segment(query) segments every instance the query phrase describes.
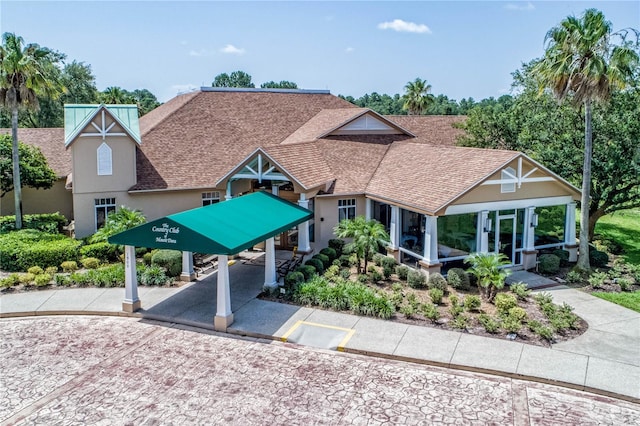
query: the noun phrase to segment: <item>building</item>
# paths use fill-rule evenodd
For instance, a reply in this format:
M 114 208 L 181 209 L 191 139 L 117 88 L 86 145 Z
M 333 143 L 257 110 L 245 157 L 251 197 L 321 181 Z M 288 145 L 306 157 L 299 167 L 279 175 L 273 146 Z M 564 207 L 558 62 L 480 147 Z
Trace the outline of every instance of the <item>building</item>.
M 151 220 L 263 189 L 314 211 L 313 219 L 275 237 L 276 248 L 309 251 L 325 247 L 338 220 L 362 215 L 379 220 L 388 228 L 392 240 L 387 252 L 403 263 L 433 272 L 457 265 L 471 252 L 504 252 L 515 267 L 532 268 L 539 249 L 564 248 L 576 259 L 575 222 L 575 200 L 579 199 L 579 190 L 532 159 L 519 152 L 455 147 L 455 137 L 460 131 L 451 126 L 464 118 L 452 116 L 382 116 L 368 109 L 359 108 L 325 91 L 300 90 L 203 88 L 196 92 L 180 95 L 139 119 L 134 105 L 66 105 L 64 129 L 19 129 L 20 140 L 40 146 L 61 179 L 50 191 L 24 191 L 25 213 L 59 210 L 74 220 L 76 237 L 87 237 L 99 228 L 108 214 L 122 204 L 140 210 Z M 6 196 L 0 207 L 3 214 L 11 213 L 11 207 Z

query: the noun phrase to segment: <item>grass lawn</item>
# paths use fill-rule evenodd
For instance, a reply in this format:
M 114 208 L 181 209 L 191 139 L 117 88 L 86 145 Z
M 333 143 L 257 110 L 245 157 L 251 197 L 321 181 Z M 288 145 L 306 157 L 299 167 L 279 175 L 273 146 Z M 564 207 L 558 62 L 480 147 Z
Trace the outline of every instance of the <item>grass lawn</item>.
M 617 304 L 633 310 L 640 313 L 640 291 L 636 291 L 631 293 L 607 293 L 595 292 L 591 294 L 603 299 Z
M 595 229 L 595 234 L 600 234 L 617 242 L 623 246 L 625 252 L 623 256 L 626 262 L 633 264 L 640 265 L 640 209 L 633 209 L 616 212 L 602 217 L 597 223 Z

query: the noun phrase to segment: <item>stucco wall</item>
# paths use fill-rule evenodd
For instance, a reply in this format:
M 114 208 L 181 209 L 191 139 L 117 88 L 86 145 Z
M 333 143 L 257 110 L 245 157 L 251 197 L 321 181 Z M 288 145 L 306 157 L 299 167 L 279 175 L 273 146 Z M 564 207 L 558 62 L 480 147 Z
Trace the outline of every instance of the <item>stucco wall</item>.
M 314 248 L 316 251 L 327 246 L 329 239 L 334 238 L 333 228 L 335 227 L 338 221 L 338 200 L 356 198 L 356 215 L 360 215 L 364 216 L 366 211 L 365 196 L 338 196 L 336 197 L 316 197 L 314 202 L 315 238 Z
M 23 206 L 23 214 L 52 213 L 58 212 L 65 216 L 69 220 L 73 219 L 73 203 L 71 191 L 65 189 L 65 179 L 59 179 L 50 189 L 46 190 L 41 189 L 25 188 L 22 189 Z M 11 215 L 15 214 L 14 203 L 14 193 L 13 190 L 0 199 L 0 215 Z

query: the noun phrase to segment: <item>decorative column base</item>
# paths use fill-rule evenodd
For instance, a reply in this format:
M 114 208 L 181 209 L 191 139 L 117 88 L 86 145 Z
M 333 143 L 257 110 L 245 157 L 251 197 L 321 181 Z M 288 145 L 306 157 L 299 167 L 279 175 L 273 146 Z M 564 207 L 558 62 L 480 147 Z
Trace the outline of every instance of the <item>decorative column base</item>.
M 577 262 L 578 258 L 578 250 L 579 246 L 575 244 L 566 244 L 563 249 L 569 252 L 569 257 L 568 261 L 571 262 Z
M 196 274 L 194 273 L 189 274 L 185 273 L 182 273 L 180 276 L 180 281 L 186 282 L 190 282 L 195 280 L 196 278 Z
M 523 250 L 522 253 L 522 264 L 524 269 L 527 270 L 533 269 L 536 267 L 538 250 Z
M 214 318 L 214 329 L 217 331 L 222 332 L 226 332 L 227 328 L 233 323 L 234 319 L 234 315 L 232 313 L 226 316 L 216 315 Z
M 141 309 L 141 300 L 134 301 L 136 302 L 123 301 L 122 306 L 122 310 L 127 313 L 132 313 L 136 311 Z
M 432 273 L 440 273 L 441 269 L 442 263 L 440 263 L 430 264 L 425 261 L 422 260 L 418 261 L 419 269 L 419 270 L 427 275 L 427 276 Z
M 387 247 L 389 246 L 386 247 L 387 255 L 395 259 L 396 262 L 400 264 L 400 252 L 397 248 Z

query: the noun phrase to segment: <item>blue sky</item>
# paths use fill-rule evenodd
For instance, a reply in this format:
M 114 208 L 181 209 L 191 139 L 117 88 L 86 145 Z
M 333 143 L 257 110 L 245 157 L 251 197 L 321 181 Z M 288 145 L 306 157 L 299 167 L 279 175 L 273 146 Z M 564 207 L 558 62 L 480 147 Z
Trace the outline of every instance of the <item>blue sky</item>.
M 545 33 L 569 14 L 580 15 L 586 8 L 595 7 L 602 10 L 615 29 L 629 27 L 640 28 L 640 1 L 418 1 L 260 2 L 180 1 L 57 1 L 0 0 L 0 32 L 15 32 L 28 42 L 34 42 L 65 53 L 69 61 L 76 60 L 91 64 L 100 91 L 111 85 L 128 89 L 147 88 L 164 102 L 182 91 L 210 84 L 217 74 L 237 70 L 249 72 L 257 86 L 266 81 L 290 80 L 307 89 L 329 89 L 333 93 L 358 97 L 366 93 L 402 93 L 404 85 L 419 76 L 430 83 L 434 94 L 444 94 L 454 99 L 496 97 L 509 92 L 512 72 L 524 62 L 543 55 Z

